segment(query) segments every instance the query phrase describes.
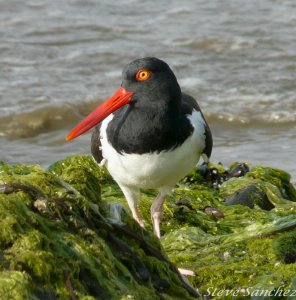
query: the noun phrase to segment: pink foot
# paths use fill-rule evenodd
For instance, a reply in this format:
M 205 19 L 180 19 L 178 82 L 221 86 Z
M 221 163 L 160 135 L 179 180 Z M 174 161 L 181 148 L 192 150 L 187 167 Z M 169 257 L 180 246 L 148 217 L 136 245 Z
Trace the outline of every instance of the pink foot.
M 181 274 L 185 276 L 196 276 L 196 274 L 191 270 L 180 268 L 178 268 L 178 270 L 180 273 Z

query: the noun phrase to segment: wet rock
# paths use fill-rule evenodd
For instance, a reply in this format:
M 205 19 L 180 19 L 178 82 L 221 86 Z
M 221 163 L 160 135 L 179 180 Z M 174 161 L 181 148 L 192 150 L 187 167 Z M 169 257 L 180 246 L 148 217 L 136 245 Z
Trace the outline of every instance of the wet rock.
M 249 186 L 248 186 L 238 191 L 233 195 L 225 199 L 225 203 L 228 205 L 234 205 L 239 204 L 244 205 L 250 208 L 254 208 L 255 205 L 257 205 L 262 209 L 266 210 L 270 210 L 274 208 L 275 207 L 269 200 L 265 193 L 261 190 L 254 184 Z
M 197 299 L 196 289 L 208 296 L 208 288 L 214 287 L 220 290 L 248 287 L 252 289 L 259 286 L 271 290 L 280 286 L 284 289 L 291 289 L 295 275 L 295 245 L 294 240 L 296 225 L 296 191 L 289 174 L 281 170 L 255 165 L 248 173 L 244 166 L 236 163 L 226 169 L 220 164 L 205 165 L 221 176 L 219 180 L 204 176 L 205 172 L 197 168 L 175 187 L 173 195 L 166 199 L 161 227 L 163 234 L 160 241 L 153 236 L 150 215 L 151 204 L 156 196 L 156 191 L 144 190 L 139 206 L 146 228 L 142 229 L 131 217 L 124 195 L 105 169 L 100 169 L 89 156 L 74 156 L 53 164 L 47 171 L 38 166 L 15 165 L 11 166 L 0 162 L 0 298 L 7 299 L 136 299 Z M 194 289 L 177 272 L 176 267 L 193 271 L 197 276 L 187 278 Z M 248 205 L 227 205 L 224 200 L 241 202 Z
M 177 204 L 175 205 L 180 206 L 185 206 L 191 210 L 193 210 L 193 208 L 191 204 L 190 205 L 190 200 L 188 199 L 181 199 L 175 203 Z
M 272 246 L 272 242 L 277 236 L 281 236 L 284 231 L 290 231 L 296 228 L 296 202 L 295 186 L 290 182 L 290 175 L 281 170 L 260 166 L 256 166 L 247 172 L 240 172 L 236 170 L 244 170 L 244 166 L 240 166 L 216 189 L 204 176 L 204 171 L 199 168 L 187 176 L 190 180 L 183 182 L 174 191 L 175 197 L 182 199 L 188 199 L 193 210 L 188 209 L 185 205 L 181 212 L 177 206 L 170 205 L 170 201 L 166 202 L 162 227 L 167 229 L 166 234 L 162 238 L 162 243 L 170 258 L 177 263 L 178 267 L 190 269 L 196 273 L 194 281 L 202 294 L 207 294 L 208 287 L 213 286 L 224 291 L 226 285 L 229 289 L 241 286 L 247 286 L 254 290 L 256 286 L 263 286 L 271 290 L 283 284 L 282 277 L 286 280 L 284 286 L 289 289 L 295 276 L 295 264 L 281 264 Z M 220 165 L 211 164 L 207 167 L 216 168 L 226 179 L 227 171 Z M 228 205 L 223 201 L 228 198 L 249 205 Z M 224 218 L 213 218 L 212 212 L 216 209 L 224 213 Z M 291 254 L 288 254 L 288 260 L 292 261 Z M 238 164 L 231 166 L 228 170 L 235 168 Z M 270 270 L 267 275 L 266 270 Z M 239 296 L 244 296 L 242 292 Z
M 204 210 L 206 214 L 211 215 L 219 219 L 220 218 L 224 218 L 225 216 L 223 212 L 216 208 L 215 207 L 207 206 Z
M 292 230 L 292 231 L 284 233 L 276 237 L 273 242 L 273 248 L 277 256 L 278 257 L 286 264 L 291 264 L 296 262 L 296 230 Z
M 105 170 L 99 169 L 90 156 L 75 156 L 56 163 L 50 167 L 50 171 L 43 169 L 39 166 L 13 165 L 0 164 L 0 266 L 0 299 L 123 299 L 159 299 L 161 294 L 165 299 L 174 297 L 188 299 L 196 298 L 199 294 L 180 275 L 177 269 L 170 261 L 162 249 L 158 239 L 150 232 L 143 231 L 124 209 L 110 212 L 109 206 L 101 196 L 101 188 L 105 183 L 107 189 L 113 184 Z
M 239 177 L 244 176 L 247 172 L 251 171 L 250 170 L 249 166 L 245 163 L 239 163 L 228 171 L 228 176 L 229 178 L 234 177 Z

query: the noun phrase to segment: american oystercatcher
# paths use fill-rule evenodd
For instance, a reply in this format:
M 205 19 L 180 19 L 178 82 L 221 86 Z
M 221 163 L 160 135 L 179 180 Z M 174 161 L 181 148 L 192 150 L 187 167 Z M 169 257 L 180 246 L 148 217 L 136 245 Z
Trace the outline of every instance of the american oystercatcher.
M 140 200 L 140 188 L 146 188 L 158 189 L 159 193 L 151 207 L 151 217 L 155 235 L 160 238 L 160 223 L 162 216 L 162 207 L 166 196 L 170 194 L 175 184 L 194 168 L 202 155 L 204 161 L 208 162 L 212 149 L 212 138 L 210 129 L 197 103 L 194 98 L 182 92 L 173 72 L 165 62 L 159 59 L 150 57 L 136 60 L 128 64 L 123 71 L 123 78 L 121 86 L 115 93 L 92 112 L 71 131 L 67 137 L 68 142 L 97 125 L 92 135 L 91 149 L 93 156 L 98 163 L 104 164 L 123 192 L 130 208 L 134 219 L 144 228 L 144 224 L 138 209 L 138 204 Z

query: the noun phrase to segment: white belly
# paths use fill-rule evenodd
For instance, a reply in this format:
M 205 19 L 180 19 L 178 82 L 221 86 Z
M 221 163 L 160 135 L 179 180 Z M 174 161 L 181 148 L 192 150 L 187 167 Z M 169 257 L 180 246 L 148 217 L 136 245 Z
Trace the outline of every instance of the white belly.
M 200 156 L 205 145 L 205 139 L 204 122 L 200 112 L 194 112 L 189 118 L 194 127 L 193 134 L 181 145 L 176 148 L 169 151 L 156 152 L 143 154 L 119 154 L 107 140 L 106 131 L 108 124 L 112 119 L 114 115 L 111 115 L 103 121 L 101 128 L 101 141 L 103 157 L 106 159 L 106 166 L 111 175 L 119 185 L 142 188 L 151 188 L 156 189 L 167 188 L 171 188 L 181 179 L 193 169 L 199 160 Z

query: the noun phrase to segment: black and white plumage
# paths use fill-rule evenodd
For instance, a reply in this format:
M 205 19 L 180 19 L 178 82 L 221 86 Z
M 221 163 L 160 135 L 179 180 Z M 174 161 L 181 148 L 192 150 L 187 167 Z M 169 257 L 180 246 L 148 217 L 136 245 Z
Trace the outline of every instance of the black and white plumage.
M 121 88 L 72 130 L 66 139 L 71 140 L 97 124 L 93 133 L 91 147 L 93 156 L 98 163 L 103 162 L 114 179 L 118 183 L 126 198 L 134 218 L 140 225 L 145 226 L 138 210 L 138 204 L 140 200 L 140 188 L 147 188 L 157 189 L 159 194 L 151 206 L 151 217 L 155 234 L 160 238 L 160 223 L 162 216 L 162 207 L 166 196 L 170 194 L 175 184 L 193 169 L 202 155 L 207 162 L 211 154 L 212 146 L 212 136 L 206 121 L 196 101 L 190 96 L 182 93 L 174 73 L 165 62 L 156 58 L 142 58 L 132 62 L 124 68 Z

